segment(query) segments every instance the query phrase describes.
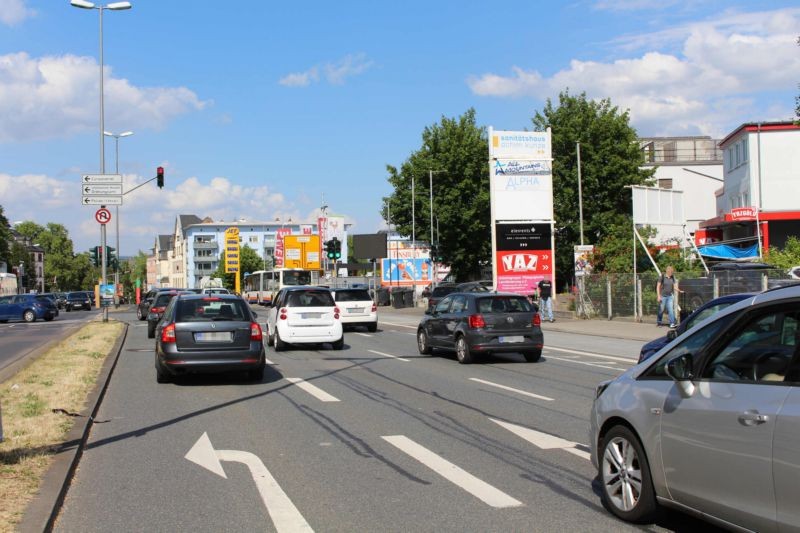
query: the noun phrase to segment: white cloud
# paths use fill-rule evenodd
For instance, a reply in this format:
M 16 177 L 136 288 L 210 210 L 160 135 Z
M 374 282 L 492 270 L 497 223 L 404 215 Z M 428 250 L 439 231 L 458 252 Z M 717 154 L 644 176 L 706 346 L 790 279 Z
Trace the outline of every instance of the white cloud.
M 36 140 L 69 136 L 96 128 L 98 91 L 98 65 L 94 58 L 69 55 L 32 58 L 25 52 L 0 55 L 0 142 Z M 104 87 L 106 112 L 130 127 L 140 129 L 162 126 L 177 116 L 206 107 L 210 102 L 200 100 L 195 93 L 184 87 L 136 87 L 127 80 L 113 77 L 112 69 L 107 66 Z
M 303 72 L 293 73 L 287 75 L 279 80 L 279 84 L 289 87 L 304 87 L 314 83 L 318 83 L 322 78 L 332 85 L 339 85 L 344 84 L 347 78 L 364 73 L 374 65 L 373 61 L 367 60 L 365 54 L 350 54 L 335 62 L 329 62 L 322 65 L 315 65 Z
M 36 11 L 27 7 L 25 0 L 0 0 L 0 23 L 10 26 L 14 26 L 20 23 L 26 19 L 36 15 Z
M 569 66 L 549 77 L 515 66 L 510 77 L 490 73 L 466 80 L 472 91 L 480 96 L 552 98 L 567 87 L 574 93 L 585 91 L 590 98 L 610 97 L 614 104 L 631 111 L 632 123 L 645 134 L 705 134 L 717 136 L 727 131 L 731 125 L 755 119 L 791 118 L 791 99 L 787 101 L 785 117 L 756 117 L 759 96 L 771 91 L 794 91 L 800 69 L 800 55 L 795 38 L 800 30 L 800 9 L 788 9 L 768 13 L 728 14 L 712 22 L 698 23 L 619 41 L 626 47 L 644 48 L 678 41 L 683 53 L 671 54 L 650 50 L 636 57 L 605 62 L 572 60 Z M 772 105 L 772 112 L 781 107 Z

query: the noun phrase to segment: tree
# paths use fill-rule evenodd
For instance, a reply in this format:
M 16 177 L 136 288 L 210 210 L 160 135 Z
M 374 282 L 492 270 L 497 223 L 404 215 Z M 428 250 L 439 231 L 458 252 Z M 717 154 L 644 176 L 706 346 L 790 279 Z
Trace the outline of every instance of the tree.
M 44 251 L 44 268 L 45 286 L 48 291 L 73 290 L 85 288 L 83 281 L 86 276 L 85 265 L 75 261 L 73 243 L 65 226 L 61 224 L 49 222 L 43 227 L 31 221 L 26 221 L 16 225 L 15 229 L 32 243 L 39 245 Z M 93 278 L 99 277 L 93 274 Z
M 415 188 L 415 224 L 417 240 L 431 242 L 433 230 L 438 225 L 441 231 L 436 238 L 444 262 L 451 265 L 451 271 L 458 280 L 478 279 L 481 274 L 481 266 L 489 263 L 491 255 L 488 147 L 486 130 L 476 124 L 475 109 L 470 109 L 458 118 L 442 117 L 439 123 L 425 128 L 422 134 L 422 145 L 405 160 L 399 169 L 387 164 L 388 180 L 395 191 L 385 198 L 381 216 L 393 224 L 401 234 L 412 236 L 412 224 L 411 185 L 413 176 Z M 433 176 L 433 211 L 438 222 L 430 223 L 430 196 L 429 180 L 431 171 L 435 172 Z
M 637 142 L 637 134 L 629 124 L 628 111 L 622 112 L 607 99 L 596 101 L 588 100 L 585 93 L 575 96 L 566 91 L 560 93 L 557 108 L 549 98 L 542 112 L 537 112 L 531 121 L 536 131 L 543 131 L 548 127 L 552 128 L 553 172 L 553 187 L 556 228 L 556 271 L 559 285 L 572 281 L 574 269 L 573 245 L 580 244 L 580 231 L 576 143 L 580 141 L 583 209 L 585 244 L 596 244 L 608 258 L 610 251 L 603 252 L 602 245 L 609 236 L 618 235 L 623 243 L 624 228 L 628 228 L 628 240 L 632 246 L 631 192 L 626 186 L 648 184 L 655 170 L 640 169 L 644 161 Z M 606 261 L 607 266 L 618 262 Z
M 248 246 L 245 245 L 240 247 L 239 260 L 239 270 L 243 279 L 244 273 L 251 273 L 259 270 L 263 270 L 264 264 L 264 260 L 258 256 L 257 252 Z M 211 276 L 223 279 L 223 286 L 232 291 L 235 289 L 235 273 L 225 273 L 225 251 L 220 254 L 218 269 Z
M 8 265 L 9 271 L 13 267 L 22 266 L 23 273 L 22 277 L 19 281 L 22 293 L 37 289 L 36 284 L 35 266 L 32 258 L 27 246 L 14 240 L 9 247 L 9 258 Z
M 800 265 L 800 239 L 795 236 L 789 236 L 782 250 L 776 247 L 770 246 L 766 259 L 769 263 L 780 269 L 788 269 Z
M 10 270 L 11 265 L 9 264 L 9 242 L 11 238 L 9 230 L 9 224 L 7 219 L 4 214 L 3 207 L 0 205 L 0 262 L 6 262 Z

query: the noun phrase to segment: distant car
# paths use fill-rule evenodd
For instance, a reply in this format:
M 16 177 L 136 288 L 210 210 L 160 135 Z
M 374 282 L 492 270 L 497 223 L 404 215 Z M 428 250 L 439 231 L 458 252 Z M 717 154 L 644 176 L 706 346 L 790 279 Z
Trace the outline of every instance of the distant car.
M 798 280 L 800 280 L 800 266 L 795 266 L 791 268 L 790 268 L 788 272 L 789 276 L 793 279 Z
M 647 343 L 642 347 L 639 357 L 639 362 L 644 361 L 677 337 L 681 335 L 710 316 L 733 304 L 746 298 L 754 296 L 756 293 L 739 293 L 719 297 L 704 304 L 693 312 L 685 319 L 681 321 L 677 328 L 671 330 L 665 335 Z
M 169 302 L 176 296 L 182 293 L 181 291 L 162 291 L 157 293 L 154 300 L 147 313 L 147 332 L 148 338 L 155 338 L 155 333 L 156 325 L 163 315 Z
M 340 311 L 329 289 L 315 286 L 292 286 L 280 290 L 269 306 L 267 320 L 267 344 L 277 351 L 287 350 L 288 345 L 330 343 L 334 350 L 341 350 L 344 345 L 344 337 Z
M 528 362 L 537 362 L 540 358 L 543 346 L 543 336 L 540 316 L 536 308 L 526 297 L 509 293 L 470 292 L 466 293 L 452 293 L 446 296 L 432 309 L 427 309 L 417 329 L 417 343 L 420 354 L 430 354 L 435 349 L 455 351 L 459 363 L 466 364 L 474 362 L 481 354 L 516 352 L 522 354 Z
M 471 282 L 465 282 L 457 284 L 456 287 L 457 292 L 490 292 L 490 289 L 486 286 L 484 282 L 476 281 Z
M 456 284 L 446 283 L 441 283 L 432 289 L 428 298 L 428 308 L 431 309 L 437 305 L 440 300 L 449 294 L 456 291 Z
M 156 332 L 155 365 L 157 382 L 164 383 L 181 374 L 238 371 L 246 371 L 251 380 L 262 381 L 266 362 L 262 330 L 249 306 L 241 297 L 234 295 L 201 295 L 190 292 L 183 292 L 172 299 L 164 312 L 162 320 L 158 322 Z
M 200 289 L 199 293 L 208 295 L 221 294 L 232 294 L 228 289 L 224 288 L 212 287 L 206 288 Z
M 137 318 L 141 321 L 147 320 L 147 316 L 149 309 L 158 293 L 162 291 L 180 291 L 184 289 L 176 288 L 156 288 L 148 291 L 142 298 L 137 306 Z
M 340 311 L 340 318 L 344 327 L 349 326 L 365 326 L 369 332 L 375 332 L 377 329 L 378 319 L 377 306 L 373 301 L 367 289 L 361 288 L 339 288 L 330 290 Z
M 34 294 L 23 294 L 21 295 L 12 295 L 0 297 L 0 323 L 5 323 L 11 320 L 21 320 L 27 322 L 33 322 L 40 318 L 46 321 L 52 321 L 59 313 L 54 301 L 50 298 L 46 296 Z
M 796 497 L 800 492 L 800 449 L 797 445 L 800 428 L 800 351 L 800 285 L 767 290 L 733 304 L 696 325 L 658 355 L 597 386 L 590 416 L 590 457 L 597 471 L 597 488 L 605 508 L 622 520 L 643 524 L 657 520 L 659 507 L 675 507 L 730 530 L 776 532 L 799 530 L 800 510 Z
M 73 291 L 66 294 L 65 310 L 68 312 L 79 309 L 92 310 L 92 300 L 85 291 Z

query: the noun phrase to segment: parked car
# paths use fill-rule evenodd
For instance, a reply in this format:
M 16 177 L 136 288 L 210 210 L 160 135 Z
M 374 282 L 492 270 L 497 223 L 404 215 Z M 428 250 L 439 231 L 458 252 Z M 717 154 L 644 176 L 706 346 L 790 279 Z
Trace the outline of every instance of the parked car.
M 442 283 L 434 287 L 430 293 L 428 297 L 428 308 L 431 309 L 437 305 L 440 300 L 449 294 L 456 291 L 456 284 L 446 283 Z
M 540 359 L 543 346 L 543 336 L 538 309 L 523 296 L 509 293 L 471 292 L 467 293 L 452 293 L 446 296 L 432 309 L 427 309 L 417 329 L 417 339 L 418 349 L 421 354 L 430 354 L 435 349 L 442 349 L 456 352 L 459 363 L 465 364 L 472 363 L 481 354 L 514 352 L 523 354 L 527 362 L 534 362 Z
M 670 342 L 707 318 L 736 302 L 755 295 L 755 293 L 738 293 L 719 297 L 704 304 L 680 322 L 677 328 L 670 329 L 667 334 L 645 344 L 640 351 L 639 363 L 650 357 Z
M 9 295 L 0 297 L 0 323 L 5 323 L 11 320 L 21 320 L 27 322 L 33 322 L 38 319 L 43 319 L 46 321 L 52 321 L 59 313 L 54 301 L 49 297 L 43 295 L 31 294 L 23 294 L 19 295 Z
M 767 290 L 725 308 L 700 323 L 665 347 L 660 353 L 597 387 L 590 419 L 591 457 L 599 475 L 601 497 L 609 512 L 626 521 L 645 523 L 654 520 L 659 506 L 677 507 L 728 528 L 757 531 L 796 531 L 800 518 L 797 496 L 800 491 L 800 447 L 796 446 L 800 425 L 800 285 Z
M 280 290 L 268 308 L 267 319 L 267 344 L 274 347 L 277 352 L 287 349 L 288 345 L 323 343 L 331 343 L 334 350 L 341 350 L 344 345 L 343 329 L 340 312 L 329 289 L 311 286 L 292 286 Z
M 369 332 L 373 332 L 377 331 L 378 318 L 377 307 L 366 288 L 339 288 L 330 290 L 340 311 L 340 317 L 343 327 L 350 326 L 365 326 Z
M 66 294 L 65 310 L 69 312 L 73 310 L 79 309 L 92 310 L 92 298 L 88 296 L 88 293 L 84 291 L 73 291 Z
M 201 295 L 190 292 L 182 292 L 171 300 L 157 326 L 156 333 L 155 364 L 157 383 L 169 382 L 174 376 L 189 373 L 207 373 L 237 371 L 246 371 L 251 380 L 262 381 L 266 362 L 262 329 L 256 320 L 257 316 L 243 299 L 236 295 Z
M 156 326 L 158 322 L 162 317 L 167 306 L 172 299 L 179 294 L 184 293 L 181 291 L 174 290 L 170 291 L 162 291 L 157 293 L 154 300 L 147 313 L 147 332 L 148 338 L 154 338 Z M 187 293 L 191 295 L 195 293 Z

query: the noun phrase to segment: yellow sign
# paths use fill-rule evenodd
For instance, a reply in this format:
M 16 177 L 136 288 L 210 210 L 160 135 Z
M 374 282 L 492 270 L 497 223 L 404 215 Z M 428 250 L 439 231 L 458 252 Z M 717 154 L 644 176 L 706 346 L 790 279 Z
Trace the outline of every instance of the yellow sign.
M 238 273 L 240 265 L 239 229 L 236 227 L 231 227 L 226 229 L 225 234 L 225 251 L 224 255 L 225 261 L 225 273 Z
M 313 270 L 322 268 L 320 260 L 320 241 L 318 235 L 285 235 L 283 239 L 284 241 L 284 266 L 287 268 L 299 268 Z

